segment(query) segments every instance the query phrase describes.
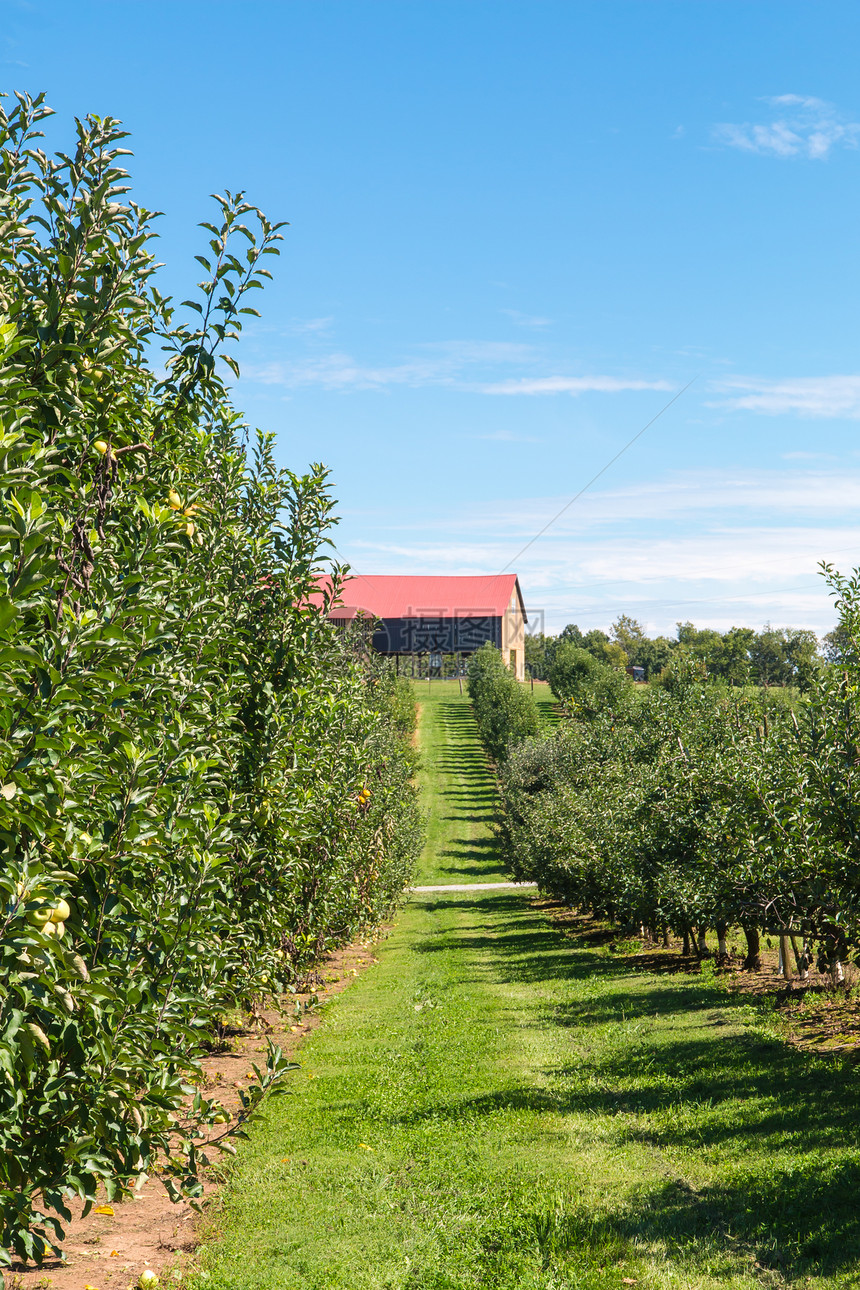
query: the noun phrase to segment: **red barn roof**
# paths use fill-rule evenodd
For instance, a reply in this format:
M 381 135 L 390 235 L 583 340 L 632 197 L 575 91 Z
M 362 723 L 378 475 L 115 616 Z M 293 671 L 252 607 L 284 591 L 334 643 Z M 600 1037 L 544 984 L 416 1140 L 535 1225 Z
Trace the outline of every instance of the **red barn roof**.
M 525 619 L 525 612 L 517 577 L 513 573 L 485 576 L 380 575 L 354 575 L 345 581 L 338 603 L 332 610 L 330 616 L 338 619 L 352 618 L 363 611 L 381 619 L 417 618 L 488 617 L 502 617 L 510 606 L 512 597 L 515 593 Z

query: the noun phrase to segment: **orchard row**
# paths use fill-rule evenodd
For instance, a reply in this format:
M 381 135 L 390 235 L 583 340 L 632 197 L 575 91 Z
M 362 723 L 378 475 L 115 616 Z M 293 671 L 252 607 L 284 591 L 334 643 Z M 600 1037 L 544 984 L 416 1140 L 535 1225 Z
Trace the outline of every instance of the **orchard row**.
M 847 579 L 828 569 L 840 616 L 841 661 L 817 668 L 806 694 L 787 703 L 784 692 L 726 687 L 693 658 L 679 656 L 663 683 L 637 687 L 621 672 L 570 644 L 558 654 L 551 677 L 562 715 L 554 729 L 540 732 L 530 693 L 516 682 L 489 647 L 474 656 L 469 683 L 482 738 L 498 769 L 503 850 L 515 876 L 570 904 L 635 930 L 646 927 L 655 938 L 673 933 L 701 951 L 713 932 L 718 954 L 728 953 L 727 928 L 742 928 L 746 941 L 745 967 L 759 968 L 761 934 L 780 936 L 784 973 L 805 972 L 814 964 L 840 981 L 843 961 L 860 950 L 860 593 L 859 575 Z
M 45 104 L 22 97 L 0 117 L 0 1087 L 0 1261 L 41 1255 L 59 1239 L 70 1194 L 91 1200 L 100 1181 L 111 1196 L 158 1172 L 174 1194 L 197 1192 L 208 1139 L 231 1150 L 224 1109 L 198 1092 L 199 1057 L 227 1010 L 291 988 L 325 949 L 369 929 L 390 913 L 409 877 L 419 840 L 410 736 L 415 710 L 408 692 L 331 627 L 315 593 L 323 571 L 334 507 L 321 466 L 300 477 L 276 466 L 271 438 L 250 432 L 230 402 L 223 375 L 237 369 L 232 349 L 281 232 L 239 194 L 221 196 L 199 260 L 204 276 L 193 299 L 177 307 L 156 287 L 152 216 L 129 196 L 123 130 L 110 118 L 81 121 L 70 153 L 51 158 L 38 148 Z M 244 1120 L 288 1066 L 273 1047 L 259 1079 L 245 1095 Z

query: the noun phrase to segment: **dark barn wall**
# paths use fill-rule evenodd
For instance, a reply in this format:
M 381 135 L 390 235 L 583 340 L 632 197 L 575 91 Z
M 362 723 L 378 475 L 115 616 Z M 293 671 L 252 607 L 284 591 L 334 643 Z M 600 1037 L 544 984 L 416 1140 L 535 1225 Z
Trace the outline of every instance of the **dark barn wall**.
M 488 641 L 501 648 L 501 617 L 459 618 L 411 618 L 383 619 L 374 634 L 371 642 L 377 651 L 384 654 L 471 653 Z

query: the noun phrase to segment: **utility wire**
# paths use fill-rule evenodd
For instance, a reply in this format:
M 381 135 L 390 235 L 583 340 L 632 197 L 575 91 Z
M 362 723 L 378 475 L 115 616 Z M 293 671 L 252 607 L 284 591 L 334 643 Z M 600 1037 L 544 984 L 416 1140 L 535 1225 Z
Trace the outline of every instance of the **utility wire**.
M 578 493 L 565 504 L 544 526 L 500 571 L 500 575 L 504 573 L 552 527 L 557 521 L 626 451 L 685 393 L 698 378 L 698 373 L 644 426 L 580 489 Z

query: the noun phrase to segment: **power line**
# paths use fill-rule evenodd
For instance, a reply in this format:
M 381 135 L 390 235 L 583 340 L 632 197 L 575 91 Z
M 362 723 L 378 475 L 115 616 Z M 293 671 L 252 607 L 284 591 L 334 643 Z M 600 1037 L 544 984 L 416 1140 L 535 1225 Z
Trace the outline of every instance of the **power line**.
M 640 438 L 691 386 L 698 378 L 698 373 L 644 426 L 580 489 L 578 493 L 565 504 L 544 526 L 503 568 L 499 574 L 505 573 L 565 512 Z

